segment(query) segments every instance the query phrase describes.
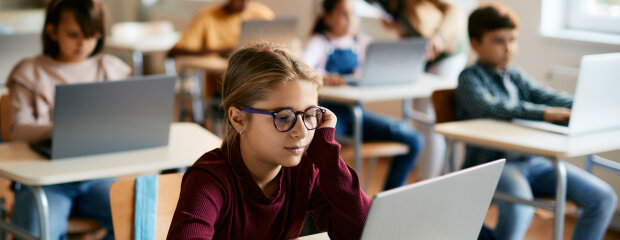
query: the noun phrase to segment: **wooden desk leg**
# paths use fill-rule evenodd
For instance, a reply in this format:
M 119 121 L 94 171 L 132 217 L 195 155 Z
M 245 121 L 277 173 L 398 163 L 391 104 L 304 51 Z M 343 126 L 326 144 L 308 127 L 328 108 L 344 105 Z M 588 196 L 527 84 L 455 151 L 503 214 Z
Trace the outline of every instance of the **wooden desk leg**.
M 47 199 L 45 192 L 41 186 L 27 186 L 33 193 L 38 205 L 38 215 L 39 219 L 40 239 L 42 240 L 50 240 L 49 223 L 49 211 Z
M 552 159 L 556 173 L 556 191 L 554 211 L 554 221 L 553 240 L 562 240 L 563 238 L 564 219 L 566 198 L 566 169 L 564 165 L 560 160 L 556 158 L 552 158 Z
M 141 76 L 144 74 L 143 71 L 143 67 L 144 57 L 142 51 L 132 50 L 132 56 L 133 70 L 134 76 Z
M 355 170 L 359 173 L 357 175 L 362 174 L 362 170 L 363 166 L 362 167 L 361 151 L 363 131 L 362 127 L 363 125 L 363 111 L 360 105 L 356 103 L 351 103 L 350 107 L 353 114 L 353 132 L 354 152 Z

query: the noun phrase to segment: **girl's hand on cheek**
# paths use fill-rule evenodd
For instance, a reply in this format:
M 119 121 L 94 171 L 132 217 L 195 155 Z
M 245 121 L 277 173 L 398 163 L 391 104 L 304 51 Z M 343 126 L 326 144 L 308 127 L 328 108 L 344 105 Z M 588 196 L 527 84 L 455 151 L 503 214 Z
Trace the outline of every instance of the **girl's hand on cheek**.
M 322 107 L 320 107 L 326 110 L 324 114 L 323 115 L 323 121 L 319 127 L 317 128 L 330 128 L 328 127 L 334 128 L 336 127 L 337 119 L 336 115 L 333 112 L 326 108 Z

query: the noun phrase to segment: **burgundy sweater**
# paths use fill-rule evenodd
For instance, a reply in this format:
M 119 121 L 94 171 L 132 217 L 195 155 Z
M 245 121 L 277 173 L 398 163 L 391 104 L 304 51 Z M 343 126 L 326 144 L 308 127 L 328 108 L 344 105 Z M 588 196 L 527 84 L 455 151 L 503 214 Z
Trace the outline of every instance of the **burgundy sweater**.
M 242 159 L 238 146 L 223 146 L 205 154 L 186 172 L 183 178 L 180 196 L 168 234 L 167 239 L 287 239 L 299 237 L 308 210 L 312 214 L 320 230 L 327 231 L 331 239 L 359 239 L 370 207 L 370 200 L 360 187 L 358 176 L 355 171 L 347 166 L 339 156 L 340 146 L 335 140 L 333 127 L 318 129 L 310 146 L 297 167 L 283 167 L 277 177 L 279 181 L 278 189 L 273 198 L 267 197 L 252 178 Z

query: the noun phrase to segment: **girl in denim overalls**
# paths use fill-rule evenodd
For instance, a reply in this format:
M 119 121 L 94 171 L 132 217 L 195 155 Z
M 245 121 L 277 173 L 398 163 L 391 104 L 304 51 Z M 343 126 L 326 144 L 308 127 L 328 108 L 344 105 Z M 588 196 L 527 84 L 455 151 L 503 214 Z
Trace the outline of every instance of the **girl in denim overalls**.
M 369 39 L 365 36 L 354 33 L 357 23 L 353 11 L 353 0 L 323 0 L 323 13 L 318 19 L 313 31 L 313 35 L 308 44 L 303 56 L 304 61 L 318 72 L 324 75 L 324 84 L 330 86 L 336 86 L 345 84 L 344 75 L 354 74 L 359 71 L 363 63 Z M 423 144 L 423 137 L 413 128 L 408 124 L 383 116 L 363 111 L 363 141 L 391 141 L 400 142 L 409 146 L 409 153 L 394 157 L 383 190 L 394 188 L 406 184 L 408 176 L 415 164 L 416 159 Z M 347 106 L 335 102 L 321 101 L 322 105 L 332 110 L 338 117 L 336 129 L 336 134 L 349 136 L 352 132 L 352 114 Z

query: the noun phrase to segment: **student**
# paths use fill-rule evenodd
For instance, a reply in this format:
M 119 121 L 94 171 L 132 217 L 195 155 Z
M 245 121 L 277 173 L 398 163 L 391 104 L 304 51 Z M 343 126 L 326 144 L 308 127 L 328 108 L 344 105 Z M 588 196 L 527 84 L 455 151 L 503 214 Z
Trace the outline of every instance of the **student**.
M 203 155 L 185 174 L 182 182 L 180 198 L 168 234 L 168 239 L 291 239 L 299 236 L 308 210 L 317 221 L 320 229 L 328 232 L 331 239 L 359 239 L 370 205 L 370 200 L 361 189 L 357 173 L 346 165 L 339 155 L 340 146 L 334 139 L 336 116 L 329 110 L 318 106 L 318 91 L 322 86 L 321 77 L 310 70 L 303 62 L 281 48 L 266 44 L 256 44 L 240 50 L 231 56 L 222 89 L 223 99 L 222 105 L 226 112 L 225 123 L 226 134 L 222 146 Z
M 324 0 L 323 5 L 323 13 L 318 19 L 313 30 L 313 35 L 308 44 L 303 56 L 304 61 L 312 68 L 324 75 L 324 84 L 332 86 L 344 85 L 345 81 L 343 75 L 350 74 L 360 70 L 369 41 L 367 37 L 356 33 L 356 19 L 353 12 L 353 0 Z M 394 141 L 406 144 L 409 148 L 409 153 L 394 157 L 384 186 L 385 190 L 401 186 L 407 183 L 407 179 L 415 164 L 416 158 L 423 144 L 423 138 L 409 124 L 363 111 L 363 140 Z M 324 102 L 323 104 L 334 112 L 340 120 L 336 129 L 338 135 L 351 135 L 353 116 L 349 108 L 345 105 L 333 102 Z
M 54 92 L 56 84 L 95 82 L 127 78 L 132 70 L 119 59 L 100 53 L 104 45 L 105 30 L 104 7 L 98 1 L 88 0 L 54 0 L 48 5 L 43 33 L 43 54 L 23 60 L 16 65 L 8 78 L 6 85 L 9 90 L 12 105 L 13 119 L 10 129 L 11 140 L 34 142 L 50 139 L 52 131 L 52 116 L 54 105 Z M 113 233 L 108 190 L 114 179 L 95 180 L 53 185 L 43 187 L 49 206 L 50 239 L 66 239 L 68 218 L 71 213 L 97 220 L 107 231 L 106 239 L 113 239 Z M 15 224 L 24 228 L 34 235 L 39 235 L 37 207 L 33 194 L 24 186 L 17 185 L 15 191 L 15 202 L 13 220 Z
M 202 10 L 192 21 L 189 26 L 182 34 L 180 39 L 169 53 L 169 56 L 184 55 L 203 55 L 211 53 L 228 54 L 236 47 L 241 33 L 241 25 L 244 20 L 271 20 L 275 18 L 275 14 L 266 6 L 252 0 L 227 0 L 224 5 L 213 6 L 209 6 Z
M 412 37 L 424 37 L 430 43 L 426 53 L 427 62 L 425 71 L 439 76 L 444 80 L 456 83 L 459 74 L 466 65 L 467 57 L 466 16 L 458 7 L 445 0 L 366 0 L 372 2 L 377 2 L 389 14 L 382 21 L 387 28 L 394 31 L 403 38 Z M 445 150 L 446 146 L 444 137 L 434 132 L 432 124 L 417 124 L 418 129 L 425 137 L 425 147 L 420 154 L 421 160 L 418 164 L 418 178 L 427 179 L 438 176 L 442 169 Z M 415 99 L 413 106 L 417 111 L 423 112 L 433 117 L 435 113 L 429 98 Z
M 460 9 L 449 2 L 441 0 L 367 0 L 371 2 L 377 1 L 382 8 L 390 15 L 391 21 L 383 20 L 383 22 L 386 27 L 395 31 L 403 38 L 410 37 L 423 37 L 429 40 L 429 46 L 426 56 L 428 61 L 426 67 L 427 71 L 441 76 L 452 81 L 456 81 L 459 73 L 466 64 L 467 56 L 465 52 L 467 50 L 466 35 L 465 15 Z
M 470 42 L 478 57 L 478 62 L 467 68 L 461 73 L 458 87 L 455 92 L 458 120 L 464 120 L 478 118 L 494 118 L 507 120 L 517 118 L 563 123 L 569 121 L 573 99 L 566 94 L 542 87 L 529 80 L 521 71 L 508 66 L 517 50 L 518 20 L 514 13 L 501 5 L 491 4 L 480 7 L 469 16 L 469 28 Z M 501 158 L 508 159 L 496 190 L 526 199 L 532 199 L 536 196 L 554 196 L 556 185 L 556 175 L 551 161 L 542 157 L 521 155 L 471 146 L 467 146 L 465 168 Z M 616 194 L 608 184 L 591 174 L 565 162 L 566 167 L 567 181 L 567 198 L 577 204 L 581 210 L 572 238 L 577 239 L 601 239 L 609 224 L 617 202 Z M 499 209 L 498 222 L 495 231 L 500 239 L 523 239 L 534 213 L 534 207 L 503 201 L 496 201 Z

